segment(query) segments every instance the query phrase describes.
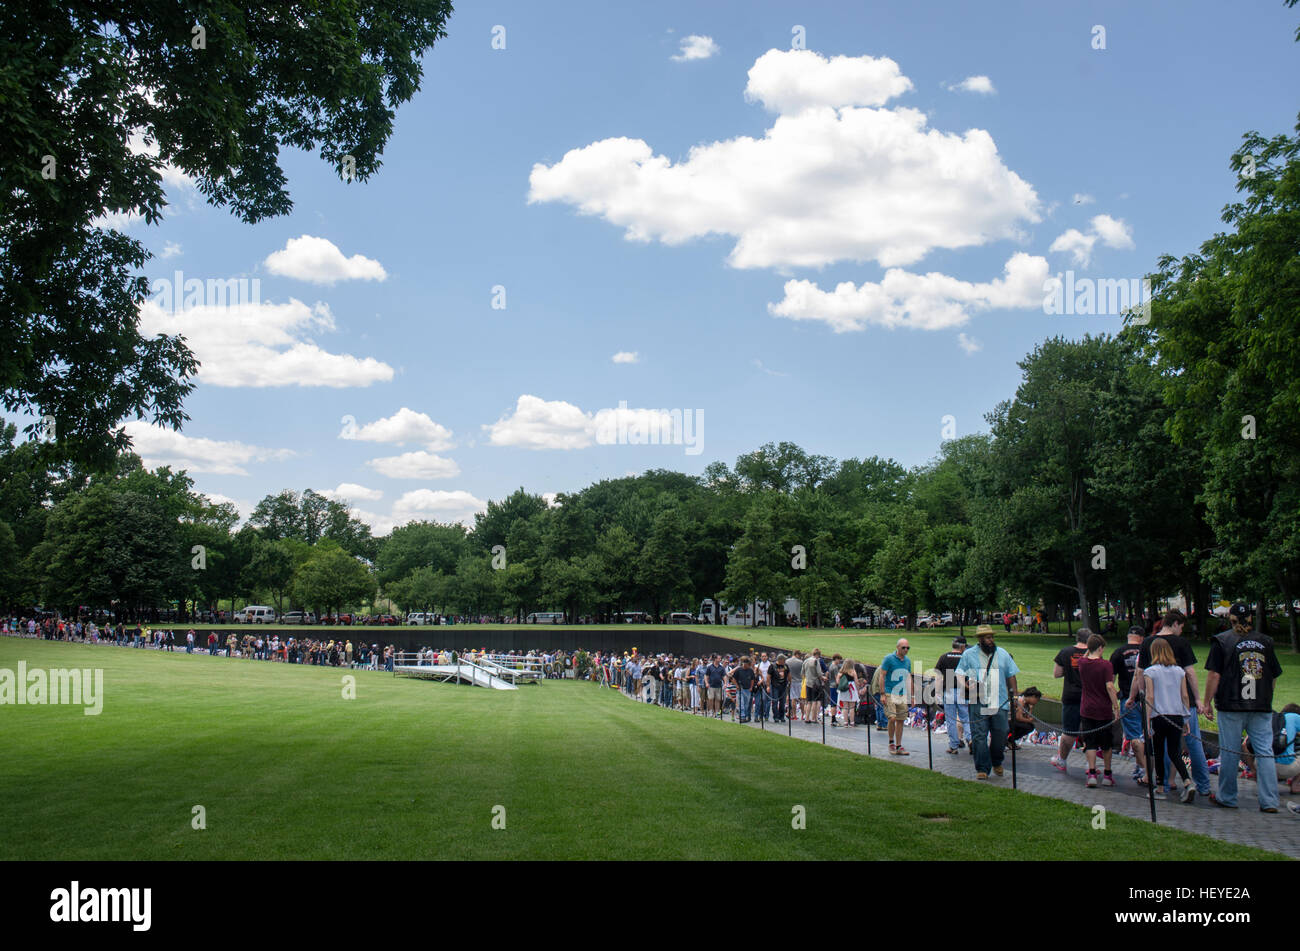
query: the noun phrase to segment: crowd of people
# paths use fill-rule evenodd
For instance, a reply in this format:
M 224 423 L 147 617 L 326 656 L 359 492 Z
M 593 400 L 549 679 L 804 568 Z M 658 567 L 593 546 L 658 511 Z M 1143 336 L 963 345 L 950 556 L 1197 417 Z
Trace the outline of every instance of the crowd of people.
M 283 640 L 276 634 L 223 632 L 225 637 L 213 630 L 201 635 L 191 629 L 181 634 L 171 627 L 154 629 L 139 625 L 128 626 L 122 623 L 99 625 L 92 621 L 48 618 L 40 620 L 15 617 L 0 619 L 0 635 L 16 636 L 69 642 L 196 653 L 217 656 L 307 665 L 391 670 L 395 647 L 391 645 L 353 643 L 351 639 L 309 638 L 290 637 Z
M 1085 787 L 1115 787 L 1115 754 L 1123 750 L 1135 759 L 1131 780 L 1141 786 L 1156 783 L 1150 794 L 1192 804 L 1198 794 L 1217 807 L 1236 809 L 1239 775 L 1256 781 L 1260 811 L 1279 812 L 1279 780 L 1300 793 L 1300 705 L 1290 704 L 1273 713 L 1273 682 L 1283 673 L 1270 638 L 1253 630 L 1250 607 L 1240 603 L 1230 609 L 1231 628 L 1210 642 L 1204 690 L 1200 690 L 1194 648 L 1182 637 L 1186 616 L 1170 610 L 1149 633 L 1138 625 L 1106 656 L 1107 639 L 1085 628 L 1054 659 L 1054 677 L 1063 680 L 1061 725 L 1045 722 L 1035 714 L 1043 693 L 1035 686 L 1017 691 L 1018 667 L 989 624 L 977 627 L 975 646 L 959 635 L 935 665 L 932 679 L 916 672 L 906 637 L 876 665 L 835 654 L 828 658 L 819 651 L 732 656 L 686 657 L 629 653 L 595 658 L 591 677 L 647 703 L 720 718 L 730 712 L 739 722 L 795 720 L 848 728 L 869 724 L 888 734 L 889 754 L 908 757 L 903 726 L 917 720 L 917 706 L 929 707 L 924 722 L 947 733 L 947 754 L 969 750 L 977 780 L 1005 776 L 1005 751 L 1023 738 L 1060 737 L 1050 764 L 1067 774 L 1071 752 L 1083 752 Z M 1220 751 L 1217 760 L 1206 759 L 1197 714 L 1220 723 Z M 1218 774 L 1218 790 L 1210 790 L 1212 771 Z
M 1050 764 L 1068 774 L 1070 754 L 1082 748 L 1086 787 L 1113 787 L 1116 750 L 1131 751 L 1136 762 L 1130 779 L 1138 785 L 1156 784 L 1152 794 L 1191 804 L 1199 795 L 1220 808 L 1237 809 L 1239 773 L 1256 781 L 1260 811 L 1279 812 L 1279 780 L 1295 794 L 1300 776 L 1300 705 L 1292 703 L 1273 713 L 1273 686 L 1282 671 L 1271 638 L 1254 630 L 1251 607 L 1236 603 L 1229 611 L 1230 629 L 1211 639 L 1202 690 L 1194 647 L 1182 636 L 1187 619 L 1180 611 L 1169 611 L 1149 632 L 1136 624 L 1106 657 L 1107 639 L 1085 627 L 1054 658 L 1054 677 L 1062 680 L 1059 744 Z M 925 722 L 946 732 L 949 755 L 968 748 L 978 780 L 1003 776 L 1007 746 L 1054 727 L 1034 715 L 1043 694 L 1034 686 L 1017 693 L 1018 668 L 1010 653 L 998 646 L 992 625 L 979 625 L 973 647 L 960 635 L 934 666 L 931 679 L 918 673 L 905 637 L 877 664 L 814 650 L 700 657 L 547 651 L 524 654 L 528 665 L 539 664 L 547 678 L 586 676 L 643 701 L 700 715 L 782 723 L 789 719 L 851 729 L 865 725 L 887 733 L 890 755 L 909 756 L 903 732 L 919 704 L 927 708 Z M 393 670 L 396 648 L 341 639 L 280 637 L 275 633 L 195 633 L 120 624 L 98 626 L 91 620 L 0 618 L 0 634 L 321 666 Z M 486 649 L 457 651 L 423 648 L 413 654 L 419 665 L 504 659 Z M 1200 731 L 1199 716 L 1220 723 L 1218 761 L 1207 758 Z M 1211 790 L 1211 774 L 1218 772 L 1217 790 Z

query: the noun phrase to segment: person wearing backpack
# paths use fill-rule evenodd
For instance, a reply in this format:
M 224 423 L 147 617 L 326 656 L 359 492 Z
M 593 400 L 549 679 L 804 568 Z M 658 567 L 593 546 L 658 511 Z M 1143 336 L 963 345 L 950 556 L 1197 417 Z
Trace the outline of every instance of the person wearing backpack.
M 1212 721 L 1217 710 L 1220 727 L 1220 762 L 1218 778 L 1218 794 L 1211 799 L 1218 807 L 1237 808 L 1238 757 L 1242 752 L 1242 734 L 1246 733 L 1256 750 L 1271 752 L 1273 744 L 1272 725 L 1272 705 L 1274 681 L 1283 673 L 1271 638 L 1253 629 L 1253 611 L 1247 604 L 1237 603 L 1228 610 L 1233 628 L 1214 637 L 1206 663 L 1208 674 L 1201 712 Z M 1277 765 L 1273 755 L 1259 755 L 1257 766 L 1257 796 L 1261 813 L 1278 813 L 1280 799 L 1277 786 Z

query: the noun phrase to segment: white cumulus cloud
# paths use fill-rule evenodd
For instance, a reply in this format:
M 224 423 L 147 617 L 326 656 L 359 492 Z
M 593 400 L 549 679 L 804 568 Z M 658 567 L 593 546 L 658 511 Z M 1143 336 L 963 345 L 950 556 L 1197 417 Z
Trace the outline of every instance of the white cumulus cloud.
M 271 273 L 330 286 L 342 280 L 386 280 L 387 273 L 378 261 L 356 254 L 349 258 L 328 239 L 306 235 L 288 240 L 285 248 L 271 253 L 263 262 Z
M 977 93 L 983 95 L 990 95 L 995 94 L 996 90 L 990 78 L 984 75 L 973 75 L 957 83 L 949 84 L 945 87 L 950 91 Z
M 749 71 L 745 99 L 760 102 L 769 110 L 781 114 L 793 114 L 812 107 L 879 106 L 913 88 L 911 81 L 902 75 L 897 62 L 887 58 L 833 56 L 828 59 L 810 50 L 780 50 L 772 49 L 759 57 Z
M 673 416 L 668 410 L 627 407 L 625 403 L 591 413 L 565 401 L 548 401 L 525 393 L 518 398 L 514 410 L 506 413 L 495 423 L 484 425 L 492 445 L 541 450 L 548 449 L 570 450 L 587 448 L 595 443 L 608 444 L 616 442 L 622 433 L 633 444 L 648 444 L 654 440 L 649 434 L 658 434 L 658 441 L 664 444 L 675 430 Z
M 1068 229 L 1054 240 L 1048 251 L 1066 253 L 1072 256 L 1074 263 L 1085 266 L 1090 264 L 1093 249 L 1098 241 L 1108 247 L 1119 249 L 1132 249 L 1134 245 L 1131 230 L 1123 220 L 1102 214 L 1092 217 L 1088 232 L 1082 232 L 1074 228 Z
M 969 355 L 976 353 L 982 349 L 982 343 L 962 332 L 958 334 L 958 344 L 965 353 Z
M 611 361 L 616 364 L 633 364 L 639 362 L 639 356 L 638 352 L 621 351 L 614 354 Z
M 484 425 L 491 445 L 536 449 L 582 449 L 592 443 L 592 417 L 573 404 L 563 401 L 546 401 L 533 395 L 525 394 L 518 397 L 514 410 L 503 415 L 496 423 Z
M 459 465 L 453 460 L 420 450 L 401 454 L 396 456 L 375 458 L 367 461 L 367 465 L 382 475 L 396 479 L 434 479 L 455 477 L 460 474 Z
M 442 522 L 457 521 L 472 527 L 474 514 L 486 511 L 487 503 L 464 490 L 440 490 L 418 489 L 405 493 L 395 501 L 392 512 L 393 522 L 399 525 L 415 520 L 434 520 Z
M 401 445 L 409 443 L 422 444 L 431 451 L 445 450 L 453 446 L 452 431 L 434 421 L 428 415 L 403 406 L 394 415 L 354 428 L 346 428 L 339 434 L 342 439 Z
M 809 280 L 786 281 L 783 300 L 767 307 L 772 315 L 789 319 L 825 322 L 836 333 L 859 331 L 873 325 L 889 328 L 905 327 L 924 330 L 937 330 L 966 324 L 972 311 L 1041 307 L 1044 281 L 1049 277 L 1047 260 L 1020 252 L 1013 255 L 1004 266 L 1004 276 L 989 282 L 971 283 L 936 272 L 918 274 L 890 268 L 879 283 L 866 282 L 859 286 L 844 281 L 828 292 Z
M 571 150 L 553 165 L 535 164 L 530 175 L 529 203 L 563 202 L 624 229 L 628 240 L 676 245 L 709 235 L 726 235 L 736 239 L 727 261 L 736 268 L 820 267 L 838 261 L 875 261 L 885 268 L 913 264 L 933 249 L 980 246 L 997 239 L 1020 237 L 1023 223 L 1040 221 L 1040 202 L 1033 188 L 1003 164 L 991 135 L 977 128 L 958 134 L 928 128 L 924 113 L 910 108 L 872 108 L 911 87 L 892 60 L 843 57 L 825 58 L 806 50 L 765 52 L 752 68 L 746 94 L 781 114 L 761 138 L 744 136 L 695 146 L 680 163 L 658 154 L 643 139 L 608 138 Z
M 286 304 L 248 301 L 225 305 L 198 305 L 170 313 L 157 299 L 146 300 L 140 309 L 139 331 L 143 335 L 182 334 L 201 364 L 197 379 L 211 385 L 227 387 L 322 386 L 338 388 L 364 386 L 393 379 L 394 368 L 373 358 L 326 352 L 311 339 L 312 333 L 334 331 L 334 319 L 327 306 L 319 302 L 312 307 L 292 297 Z
M 337 488 L 330 490 L 319 490 L 318 494 L 330 499 L 338 501 L 350 501 L 359 500 L 372 501 L 381 499 L 384 493 L 377 489 L 372 489 L 356 483 L 341 483 Z
M 671 57 L 672 60 L 681 62 L 707 59 L 719 52 L 719 45 L 709 36 L 692 34 L 685 37 L 680 41 L 680 52 Z
M 135 420 L 124 423 L 124 429 L 132 441 L 133 450 L 149 469 L 167 465 L 175 470 L 184 469 L 192 473 L 201 472 L 230 475 L 248 475 L 245 465 L 256 462 L 277 461 L 292 457 L 294 453 L 290 450 L 255 446 L 236 441 L 224 441 L 191 436 L 143 421 Z

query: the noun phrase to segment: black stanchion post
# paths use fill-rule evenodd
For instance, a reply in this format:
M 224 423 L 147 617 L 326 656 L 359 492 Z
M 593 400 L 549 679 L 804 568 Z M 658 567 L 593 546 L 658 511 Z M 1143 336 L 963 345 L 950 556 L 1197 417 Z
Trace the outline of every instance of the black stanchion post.
M 1014 736 L 1016 731 L 1014 727 L 1015 707 L 1014 700 L 1009 698 L 1010 707 L 1009 736 L 1009 741 L 1011 744 L 1013 789 L 1018 788 L 1017 757 L 1017 745 Z
M 822 736 L 822 741 L 824 745 L 826 742 L 826 720 L 825 716 L 824 703 L 820 703 L 819 706 L 824 709 L 819 709 L 819 719 L 821 720 Z M 822 687 L 823 694 L 826 687 Z
M 787 704 L 785 712 L 785 717 L 788 729 L 788 736 L 792 736 L 792 715 L 793 700 L 791 699 L 792 689 L 792 685 L 788 684 L 786 689 L 787 695 Z
M 933 771 L 933 759 L 932 738 L 930 712 L 929 706 L 925 704 L 925 717 L 927 737 L 928 758 L 929 762 L 929 769 Z
M 1138 697 L 1142 712 L 1144 752 L 1147 763 L 1146 778 L 1151 817 L 1153 824 L 1157 821 L 1155 805 L 1155 772 L 1154 767 L 1155 761 L 1150 740 L 1149 719 L 1144 690 L 1140 690 Z

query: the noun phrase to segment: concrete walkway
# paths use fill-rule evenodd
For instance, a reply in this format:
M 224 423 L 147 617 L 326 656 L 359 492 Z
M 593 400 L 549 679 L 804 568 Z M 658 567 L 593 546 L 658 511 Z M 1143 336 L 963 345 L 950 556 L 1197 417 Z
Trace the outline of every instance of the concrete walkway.
M 1300 818 L 1286 810 L 1288 800 L 1300 803 L 1300 796 L 1289 796 L 1285 785 L 1280 785 L 1281 801 L 1279 814 L 1259 813 L 1255 781 L 1242 779 L 1238 783 L 1238 810 L 1221 809 L 1199 795 L 1191 805 L 1156 797 L 1157 823 L 1233 843 L 1243 844 L 1300 858 Z M 1070 753 L 1067 773 L 1062 773 L 1049 762 L 1057 747 L 1022 744 L 1016 754 L 1016 787 L 1020 792 L 1049 797 L 1092 808 L 1100 803 L 1109 811 L 1150 822 L 1150 808 L 1146 789 L 1132 782 L 1133 758 L 1116 756 L 1114 762 L 1115 788 L 1088 788 L 1084 785 L 1086 761 L 1081 750 Z M 904 744 L 910 755 L 903 757 L 889 754 L 887 732 L 869 726 L 833 727 L 826 723 L 825 744 L 866 755 L 869 731 L 872 756 L 904 767 L 930 768 L 925 728 L 905 728 Z M 1006 750 L 1004 777 L 976 780 L 973 758 L 965 748 L 956 754 L 947 754 L 948 739 L 945 733 L 932 734 L 933 770 L 956 778 L 1012 788 L 1012 751 Z M 736 724 L 737 728 L 762 729 L 782 737 L 790 736 L 803 741 L 822 742 L 822 726 L 800 722 L 760 725 L 756 720 L 749 724 Z M 1211 776 L 1211 790 L 1217 790 L 1217 776 Z

